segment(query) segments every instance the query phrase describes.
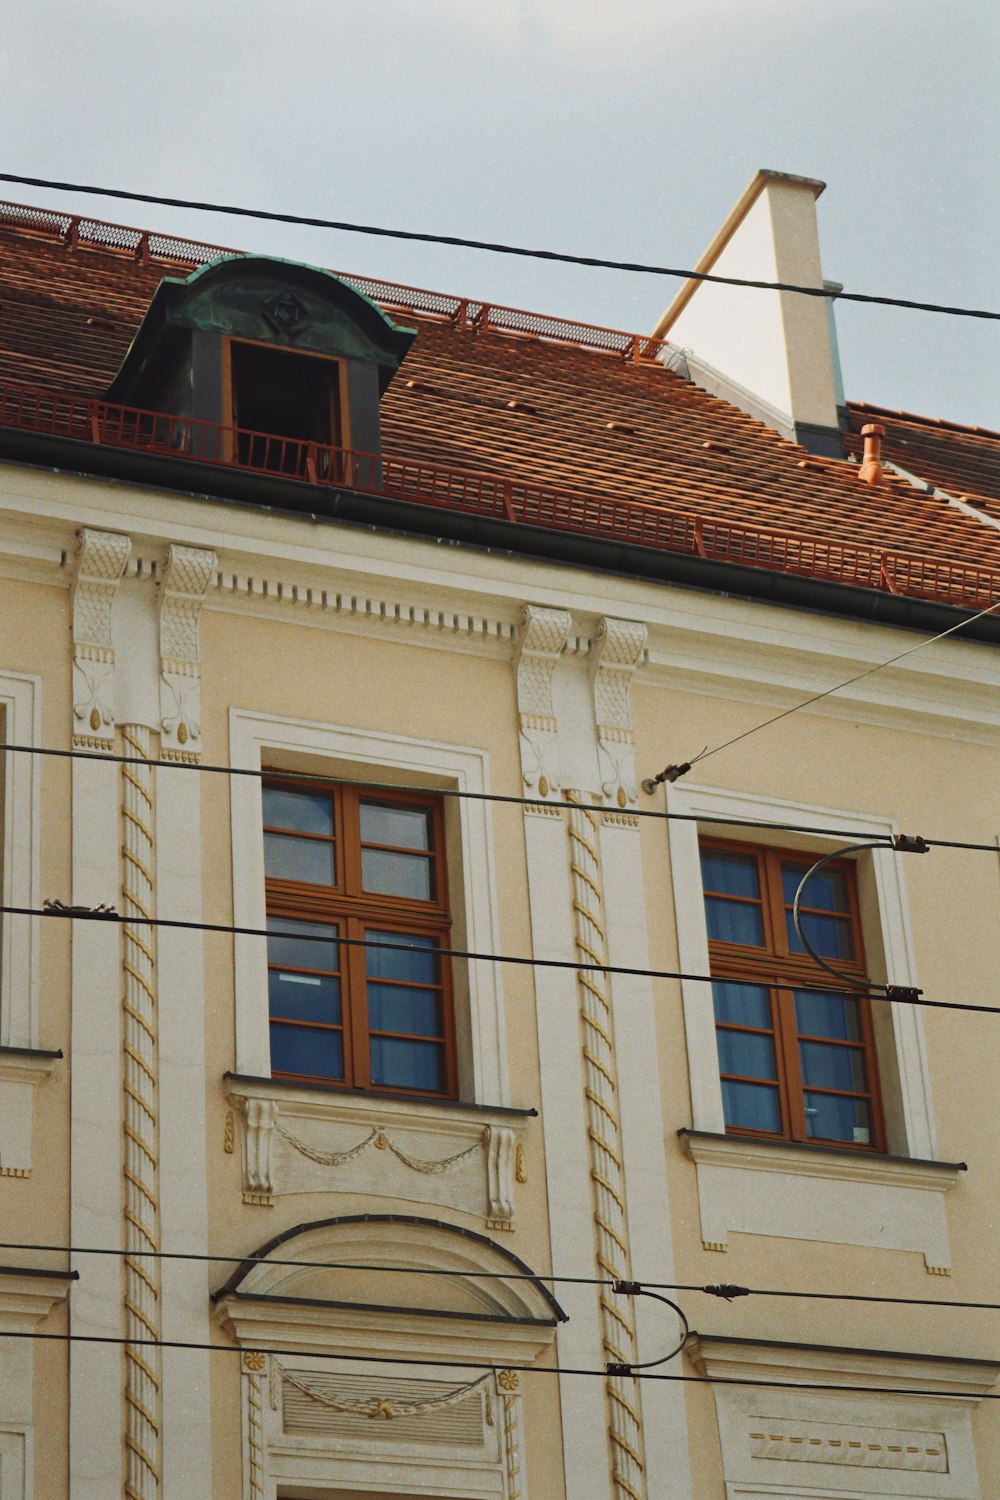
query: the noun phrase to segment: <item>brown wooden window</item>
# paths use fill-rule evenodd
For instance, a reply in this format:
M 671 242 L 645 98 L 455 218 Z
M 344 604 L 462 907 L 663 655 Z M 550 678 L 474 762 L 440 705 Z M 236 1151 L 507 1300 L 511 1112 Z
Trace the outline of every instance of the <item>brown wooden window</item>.
M 271 1063 L 273 1076 L 384 1091 L 456 1097 L 453 1011 L 448 959 L 438 951 L 449 946 L 450 931 L 441 803 L 434 797 L 264 779 L 263 793 Z
M 814 860 L 809 855 L 713 840 L 701 842 L 701 857 L 718 1053 L 727 1132 L 879 1150 L 885 1147 L 869 1001 L 830 990 L 836 983 L 809 958 L 793 926 L 792 907 L 797 885 Z M 799 907 L 803 928 L 817 952 L 845 973 L 865 974 L 854 868 L 847 861 L 831 864 L 808 881 Z M 733 979 L 757 979 L 760 983 L 735 985 Z

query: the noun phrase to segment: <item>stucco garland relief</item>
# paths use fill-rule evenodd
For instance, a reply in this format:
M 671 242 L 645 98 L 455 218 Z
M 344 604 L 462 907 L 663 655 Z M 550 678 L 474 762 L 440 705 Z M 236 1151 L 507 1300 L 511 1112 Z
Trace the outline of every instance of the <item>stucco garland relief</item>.
M 531 795 L 546 800 L 558 793 L 560 785 L 557 755 L 558 725 L 553 703 L 552 682 L 554 671 L 567 644 L 571 622 L 571 615 L 566 611 L 526 605 L 521 612 L 515 659 L 517 698 L 523 787 Z M 550 815 L 550 808 L 526 808 L 527 813 Z M 551 813 L 558 816 L 558 804 L 554 804 Z
M 115 748 L 114 679 L 115 656 L 111 635 L 111 617 L 115 596 L 131 550 L 131 539 L 124 535 L 83 528 L 80 533 L 80 549 L 75 560 L 75 573 L 72 592 L 73 667 L 72 672 L 72 741 L 74 748 L 110 751 Z
M 591 660 L 591 669 L 601 786 L 604 797 L 621 810 L 635 805 L 637 798 L 629 692 L 632 676 L 643 658 L 647 639 L 646 626 L 640 623 L 604 617 L 598 623 Z
M 418 1180 L 405 1183 L 404 1196 L 482 1215 L 491 1229 L 513 1229 L 517 1172 L 517 1141 L 513 1128 L 495 1123 L 469 1130 L 451 1130 L 446 1139 L 458 1148 L 436 1156 L 419 1154 L 400 1141 L 399 1130 L 427 1138 L 408 1122 L 397 1128 L 378 1123 L 350 1143 L 315 1145 L 290 1126 L 274 1100 L 248 1097 L 242 1101 L 244 1120 L 244 1201 L 267 1206 L 281 1193 L 341 1190 L 393 1197 L 401 1191 L 401 1182 L 384 1168 L 374 1172 L 372 1159 L 355 1168 L 369 1153 L 382 1153 Z M 340 1133 L 328 1123 L 323 1136 Z M 440 1132 L 428 1132 L 438 1142 Z
M 215 572 L 216 554 L 211 550 L 173 545 L 169 548 L 161 587 L 159 625 L 160 659 L 160 707 L 161 757 L 195 763 L 200 757 L 200 651 L 199 620 L 205 597 Z

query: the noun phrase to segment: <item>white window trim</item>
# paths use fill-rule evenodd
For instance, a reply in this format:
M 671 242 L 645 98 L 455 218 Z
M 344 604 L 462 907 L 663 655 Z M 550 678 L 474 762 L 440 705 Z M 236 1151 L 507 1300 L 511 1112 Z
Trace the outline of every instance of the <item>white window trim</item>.
M 707 825 L 714 819 L 731 818 L 807 825 L 820 831 L 815 842 L 820 853 L 855 841 L 834 832 L 846 828 L 873 839 L 898 833 L 898 825 L 891 818 L 695 785 L 667 787 L 667 810 L 695 817 Z M 936 1159 L 937 1152 L 924 1029 L 919 1008 L 890 1001 L 896 1068 L 901 1092 L 906 1154 L 917 1159 Z M 694 1130 L 721 1134 L 725 1131 L 713 1012 L 709 985 L 682 980 L 682 991 Z M 671 820 L 668 824 L 680 967 L 686 973 L 709 973 L 709 953 L 698 845 L 699 823 Z M 906 857 L 886 855 L 872 860 L 887 984 L 916 986 L 911 937 L 906 906 L 903 864 Z M 740 829 L 717 829 L 723 835 L 740 837 Z M 757 830 L 747 829 L 747 841 L 756 841 Z
M 361 765 L 374 781 L 402 773 L 405 782 L 478 793 L 489 791 L 489 756 L 484 750 L 234 708 L 230 712 L 230 764 L 257 772 L 275 751 L 310 757 L 308 769 L 355 777 Z M 499 949 L 494 894 L 496 890 L 490 802 L 457 798 L 461 851 L 461 893 L 468 950 L 495 954 Z M 468 965 L 471 1102 L 498 1105 L 509 1104 L 500 965 L 479 960 Z M 266 920 L 260 780 L 237 776 L 231 782 L 234 925 L 263 928 Z M 236 1007 L 236 1064 L 239 1075 L 270 1077 L 267 982 L 260 939 L 237 935 L 234 940 Z
M 41 759 L 31 754 L 7 753 L 4 757 L 4 828 L 2 858 L 3 905 L 39 907 L 39 868 Z M 39 1047 L 39 987 L 40 925 L 37 919 L 3 912 L 0 927 L 0 1046 L 35 1048 Z M 5 739 L 12 744 L 38 744 L 40 739 L 40 677 L 6 672 L 0 675 L 0 703 Z

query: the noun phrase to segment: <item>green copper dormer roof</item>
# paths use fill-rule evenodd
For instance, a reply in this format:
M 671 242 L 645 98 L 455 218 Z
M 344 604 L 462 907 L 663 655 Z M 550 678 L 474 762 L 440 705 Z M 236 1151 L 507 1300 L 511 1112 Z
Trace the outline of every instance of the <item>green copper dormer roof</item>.
M 161 281 L 106 396 L 111 401 L 132 402 L 145 384 L 143 377 L 165 337 L 175 330 L 197 330 L 275 345 L 282 348 L 362 361 L 379 367 L 379 389 L 383 392 L 416 337 L 416 330 L 394 323 L 377 305 L 333 273 L 309 265 L 273 257 L 235 256 L 215 260 L 184 278 L 166 277 Z

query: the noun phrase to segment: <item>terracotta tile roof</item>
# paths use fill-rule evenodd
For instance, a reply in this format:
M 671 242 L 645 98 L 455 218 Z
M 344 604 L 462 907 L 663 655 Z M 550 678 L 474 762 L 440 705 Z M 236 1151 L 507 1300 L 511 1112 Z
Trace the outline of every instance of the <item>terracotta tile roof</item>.
M 859 483 L 855 464 L 811 456 L 773 431 L 650 358 L 628 364 L 619 354 L 633 346 L 633 336 L 510 314 L 506 332 L 478 332 L 455 321 L 458 299 L 382 287 L 383 305 L 401 320 L 418 328 L 419 336 L 382 402 L 384 454 L 486 472 L 573 492 L 622 497 L 714 519 L 1000 572 L 1000 534 L 894 477 L 876 489 Z M 211 248 L 153 240 L 154 257 L 143 265 L 140 233 L 88 222 L 91 233 L 72 248 L 65 240 L 66 216 L 38 213 L 36 223 L 17 222 L 0 204 L 0 379 L 99 397 L 109 385 L 162 275 L 185 273 L 214 255 Z M 964 463 L 983 447 L 996 457 L 1000 439 L 942 425 L 938 443 L 943 452 L 957 432 Z M 579 338 L 591 348 L 553 340 Z M 93 242 L 116 238 L 120 248 Z M 380 287 L 351 278 L 361 289 Z
M 892 410 L 853 401 L 849 404 L 850 430 L 845 439 L 848 451 L 860 457 L 862 449 L 861 429 L 864 424 L 874 422 L 883 426 L 882 457 L 936 488 L 942 489 L 954 498 L 966 497 L 994 516 L 1000 517 L 1000 433 L 986 429 Z

